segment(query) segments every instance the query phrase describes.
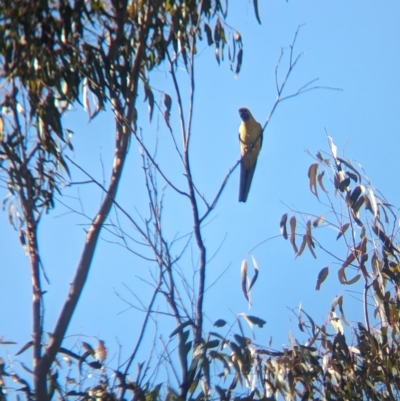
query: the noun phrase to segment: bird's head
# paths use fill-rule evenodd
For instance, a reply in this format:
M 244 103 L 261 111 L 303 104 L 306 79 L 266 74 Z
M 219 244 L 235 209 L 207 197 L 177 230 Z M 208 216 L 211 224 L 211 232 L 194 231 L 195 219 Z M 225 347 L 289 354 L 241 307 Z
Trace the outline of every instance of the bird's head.
M 250 111 L 246 108 L 240 108 L 239 111 L 240 116 L 242 120 L 246 122 L 247 121 L 250 119 L 251 115 Z

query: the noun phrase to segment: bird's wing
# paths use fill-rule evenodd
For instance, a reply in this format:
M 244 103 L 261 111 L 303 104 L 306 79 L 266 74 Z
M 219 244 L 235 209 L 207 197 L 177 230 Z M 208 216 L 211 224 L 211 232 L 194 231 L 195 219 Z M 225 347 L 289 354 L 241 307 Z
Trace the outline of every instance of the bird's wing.
M 262 126 L 251 117 L 248 121 L 242 123 L 239 129 L 239 136 L 242 160 L 241 161 L 240 185 L 239 192 L 239 202 L 246 202 L 257 162 L 257 158 L 262 144 Z

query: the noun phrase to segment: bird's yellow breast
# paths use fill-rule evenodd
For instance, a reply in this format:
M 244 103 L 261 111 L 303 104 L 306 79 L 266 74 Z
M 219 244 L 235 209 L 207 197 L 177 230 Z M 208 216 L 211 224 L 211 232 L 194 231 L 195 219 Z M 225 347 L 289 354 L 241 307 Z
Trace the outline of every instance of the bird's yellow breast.
M 262 139 L 261 137 L 262 133 L 262 128 L 260 124 L 253 119 L 248 121 L 242 121 L 242 122 L 239 128 L 240 146 L 243 167 L 247 170 L 252 168 L 256 162 L 258 155 L 260 151 Z

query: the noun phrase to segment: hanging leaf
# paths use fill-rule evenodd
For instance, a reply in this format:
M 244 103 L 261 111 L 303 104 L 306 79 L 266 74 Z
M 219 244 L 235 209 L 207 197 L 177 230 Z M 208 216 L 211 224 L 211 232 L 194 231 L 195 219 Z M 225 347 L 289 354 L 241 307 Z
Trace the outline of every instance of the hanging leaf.
M 256 18 L 259 24 L 261 24 L 261 21 L 259 16 L 258 5 L 258 0 L 253 0 L 253 4 Z
M 350 178 L 346 178 L 339 182 L 338 190 L 339 189 L 342 193 L 343 192 L 347 189 L 350 184 Z
M 316 259 L 316 256 L 314 251 L 313 248 L 315 248 L 315 245 L 312 238 L 311 227 L 311 220 L 308 220 L 306 226 L 306 241 L 309 249 L 314 258 Z
M 154 107 L 154 95 L 150 87 L 147 82 L 144 85 L 145 96 L 144 101 L 148 100 L 149 118 L 149 122 L 153 121 L 152 120 L 153 113 Z
M 387 250 L 394 255 L 394 252 L 400 253 L 400 252 L 393 244 L 391 240 L 385 233 L 385 232 L 376 225 L 375 224 L 372 228 L 372 229 L 374 232 L 380 239 L 383 243 Z
M 227 399 L 226 394 L 226 389 L 223 389 L 217 385 L 215 385 L 215 389 L 217 393 L 220 398 L 221 401 Z
M 241 284 L 242 290 L 246 300 L 249 302 L 250 302 L 249 300 L 247 288 L 247 263 L 245 259 L 242 261 L 241 268 Z
M 350 206 L 354 206 L 356 203 L 359 197 L 364 191 L 365 190 L 364 186 L 360 185 L 357 185 L 353 190 L 351 193 L 350 198 Z
M 337 305 L 341 314 L 341 318 L 346 325 L 349 326 L 351 325 L 347 322 L 347 321 L 345 317 L 343 306 L 343 296 L 339 296 L 337 300 Z
M 218 64 L 220 64 L 220 58 L 219 51 L 221 38 L 220 34 L 221 30 L 220 31 L 221 25 L 220 21 L 218 18 L 214 28 L 214 34 L 215 50 L 215 54 Z
M 87 77 L 85 77 L 82 82 L 82 93 L 84 110 L 90 115 L 91 113 L 90 109 L 89 92 L 88 81 Z
M 88 366 L 89 366 L 93 369 L 102 369 L 103 366 L 102 363 L 101 363 L 97 361 L 92 361 L 94 362 L 87 362 Z
M 306 239 L 307 245 L 312 255 L 316 260 L 317 258 L 317 257 L 313 249 L 314 245 L 315 246 L 313 242 L 312 241 L 311 236 L 310 238 L 307 234 L 306 238 L 307 237 Z
M 242 313 L 238 315 L 242 317 L 243 317 L 250 326 L 251 327 L 253 326 L 251 325 L 256 325 L 261 328 L 263 328 L 264 324 L 266 324 L 266 321 L 262 319 L 255 316 L 247 315 L 243 313 Z
M 86 352 L 90 352 L 88 353 L 93 356 L 95 355 L 95 351 L 93 347 L 90 344 L 83 341 L 81 343 Z
M 352 170 L 356 174 L 357 178 L 352 174 L 349 172 L 346 173 L 353 181 L 358 182 L 356 181 L 361 182 L 361 178 L 362 178 L 359 172 L 355 169 L 351 163 L 339 157 L 336 159 L 341 163 L 342 163 L 347 167 Z
M 332 311 L 330 312 L 334 312 L 335 309 L 338 304 L 342 305 L 342 300 L 343 296 L 341 295 L 342 296 L 337 296 L 333 299 L 330 310 Z
M 347 278 L 345 272 L 345 267 L 342 266 L 338 271 L 338 275 L 339 281 L 341 284 L 347 284 Z
M 335 173 L 334 176 L 334 186 L 336 191 L 339 189 L 340 177 L 338 173 Z M 336 192 L 334 193 L 336 194 Z
M 192 324 L 192 321 L 190 320 L 187 321 L 181 324 L 175 329 L 170 333 L 169 338 L 171 338 L 175 336 L 178 333 L 182 332 L 184 328 Z
M 346 284 L 347 280 L 345 273 L 345 268 L 341 267 L 338 271 L 338 278 L 340 283 L 342 284 Z
M 352 209 L 354 214 L 358 217 L 358 213 L 361 207 L 364 203 L 365 202 L 365 198 L 364 196 L 360 196 L 357 201 L 352 203 Z
M 378 211 L 376 199 L 373 190 L 370 188 L 368 188 L 368 192 L 367 194 L 369 202 L 369 209 L 374 216 L 375 217 L 377 217 Z
M 188 341 L 187 343 L 184 341 L 180 341 L 178 345 L 178 350 L 180 358 L 180 360 L 186 360 L 189 353 L 192 348 L 192 341 Z
M 210 340 L 206 342 L 205 345 L 207 349 L 214 348 L 218 347 L 220 343 L 220 341 L 218 340 Z
M 172 104 L 172 101 L 171 96 L 166 93 L 164 95 L 164 104 L 166 108 L 166 111 L 170 112 Z
M 296 217 L 294 216 L 292 216 L 290 220 L 290 227 L 291 231 L 290 236 L 290 242 L 293 248 L 295 253 L 298 254 L 298 250 L 297 246 L 295 242 L 296 232 Z
M 344 330 L 340 320 L 335 314 L 331 312 L 330 322 L 335 332 L 335 334 L 343 334 L 343 332 Z
M 385 223 L 388 224 L 389 224 L 389 218 L 385 207 L 383 207 L 382 210 L 384 214 L 385 218 Z M 379 214 L 379 209 L 377 209 L 377 215 L 378 219 L 380 217 Z
M 3 345 L 16 345 L 17 343 L 12 341 L 8 341 L 0 340 L 0 344 Z M 4 364 L 2 359 L 0 357 L 0 375 L 2 374 L 1 372 L 1 368 Z
M 287 217 L 288 217 L 286 212 L 284 215 L 282 215 L 280 222 L 280 228 L 282 236 L 287 240 L 288 239 L 287 228 L 286 230 Z
M 325 220 L 325 215 L 323 215 L 314 220 L 313 225 L 313 227 L 317 227 L 321 225 Z
M 356 275 L 353 279 L 347 281 L 346 284 L 349 285 L 356 283 L 360 278 L 362 276 L 360 274 Z
M 324 267 L 319 273 L 318 275 L 316 287 L 317 288 L 315 288 L 318 292 L 320 289 L 321 284 L 325 281 L 329 273 L 329 267 Z
M 164 119 L 169 130 L 172 132 L 172 129 L 170 123 L 170 113 L 172 102 L 172 100 L 170 96 L 169 95 L 165 93 L 164 96 L 164 103 L 165 107 L 164 114 Z
M 33 341 L 30 341 L 26 343 L 15 355 L 17 356 L 21 354 L 32 346 L 33 346 Z
M 352 263 L 353 263 L 356 258 L 355 253 L 353 252 L 351 252 L 346 259 L 342 266 L 343 270 L 344 269 L 350 265 Z
M 15 209 L 13 201 L 8 204 L 8 218 L 10 225 L 12 225 L 15 230 L 19 229 L 18 228 L 16 223 L 15 214 Z
M 235 30 L 234 37 L 234 41 L 240 45 L 241 47 L 242 43 L 242 38 L 240 33 L 236 31 Z
M 166 111 L 165 109 L 163 116 L 164 114 L 164 119 L 167 126 L 170 131 L 171 132 L 172 132 L 172 128 L 170 124 L 170 114 L 167 109 Z
M 308 237 L 305 233 L 303 236 L 302 244 L 301 242 L 300 248 L 296 256 L 296 258 L 302 254 L 304 250 L 307 243 L 307 237 Z
M 347 170 L 346 174 L 350 179 L 357 183 L 358 181 L 358 176 L 355 174 L 348 171 Z
M 236 57 L 236 42 L 233 38 L 232 41 L 232 46 L 229 46 L 228 49 L 228 57 L 230 65 L 230 68 L 233 72 L 233 62 L 235 61 Z
M 241 336 L 237 334 L 233 334 L 235 335 L 233 336 L 235 340 L 239 345 L 242 348 L 246 348 L 246 347 L 248 343 L 248 339 L 245 337 Z
M 220 63 L 220 61 L 219 48 L 216 48 L 215 51 L 215 56 L 218 63 L 219 65 Z
M 311 192 L 318 198 L 317 187 L 316 185 L 317 181 L 317 175 L 318 163 L 315 163 L 310 166 L 308 171 L 309 183 L 309 187 Z
M 204 29 L 206 33 L 207 38 L 207 42 L 210 47 L 214 42 L 212 36 L 212 32 L 210 26 L 206 23 L 204 23 Z
M 329 144 L 332 155 L 335 160 L 337 159 L 337 148 L 333 141 L 333 139 L 329 136 L 327 137 Z
M 24 364 L 25 363 L 19 362 L 22 368 L 27 372 L 32 375 L 34 374 L 34 371 Z M 23 383 L 23 379 L 19 379 L 21 380 L 16 380 L 17 381 L 21 383 L 22 384 L 26 384 L 24 383 Z M 13 378 L 15 381 L 15 374 L 14 373 Z M 3 385 L 3 382 L 2 383 Z
M 212 359 L 216 359 L 221 362 L 224 368 L 224 376 L 228 376 L 231 373 L 230 366 L 227 360 L 226 361 L 227 355 L 223 354 L 220 353 L 213 350 L 211 350 L 208 354 Z
M 344 235 L 348 228 L 349 228 L 350 224 L 351 223 L 347 223 L 343 225 L 340 229 L 340 231 L 336 238 L 337 241 L 342 235 Z
M 325 171 L 322 171 L 322 172 L 318 174 L 317 179 L 318 182 L 322 190 L 326 193 L 328 193 L 328 192 L 325 188 L 322 180 L 324 175 Z
M 252 254 L 252 258 L 254 270 L 255 272 L 253 277 L 251 281 L 249 286 L 248 290 L 249 292 L 255 283 L 257 279 L 259 271 L 258 264 L 253 255 Z
M 359 219 L 359 211 L 364 202 L 364 198 L 365 199 L 362 195 L 353 206 L 352 208 L 353 214 L 356 219 Z M 357 220 L 356 221 L 358 224 Z
M 4 135 L 4 121 L 2 116 L 0 114 L 0 143 L 3 139 Z
M 243 57 L 243 48 L 240 48 L 237 55 L 237 62 L 235 72 L 236 77 L 239 73 L 241 69 Z
M 222 319 L 217 319 L 219 320 L 215 321 L 213 325 L 216 327 L 221 327 L 225 326 L 227 322 L 226 321 Z

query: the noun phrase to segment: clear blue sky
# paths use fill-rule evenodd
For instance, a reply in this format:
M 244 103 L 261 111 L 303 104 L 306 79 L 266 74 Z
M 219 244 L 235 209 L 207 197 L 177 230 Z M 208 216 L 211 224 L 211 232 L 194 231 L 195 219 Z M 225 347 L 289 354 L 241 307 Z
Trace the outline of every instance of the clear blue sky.
M 318 84 L 340 88 L 344 91 L 317 90 L 281 103 L 268 126 L 248 200 L 246 204 L 237 203 L 239 174 L 237 170 L 229 181 L 215 211 L 203 231 L 210 259 L 207 283 L 211 284 L 225 271 L 217 283 L 207 291 L 206 318 L 212 322 L 219 318 L 232 321 L 237 313 L 244 312 L 261 317 L 268 322 L 263 330 L 256 329 L 256 342 L 266 344 L 272 335 L 274 348 L 288 342 L 287 333 L 292 327 L 297 334 L 296 324 L 289 309 L 302 305 L 320 324 L 325 320 L 332 300 L 338 294 L 344 294 L 349 318 L 362 320 L 360 296 L 346 290 L 359 291 L 361 287 L 344 288 L 337 283 L 336 265 L 331 265 L 330 275 L 318 293 L 314 290 L 318 271 L 333 260 L 317 249 L 317 261 L 307 252 L 295 261 L 291 245 L 280 237 L 259 246 L 253 253 L 260 267 L 259 279 L 252 293 L 253 308 L 249 311 L 240 289 L 240 265 L 249 250 L 265 239 L 278 235 L 280 217 L 291 207 L 318 215 L 327 211 L 308 190 L 307 170 L 313 160 L 306 152 L 329 151 L 325 130 L 332 136 L 341 155 L 356 160 L 362 164 L 375 186 L 395 205 L 400 205 L 397 181 L 400 122 L 400 4 L 395 1 L 378 2 L 372 1 L 259 1 L 261 26 L 255 20 L 252 1 L 231 2 L 229 23 L 242 34 L 244 46 L 243 68 L 237 79 L 230 70 L 227 59 L 218 67 L 211 49 L 200 43 L 196 71 L 196 87 L 192 153 L 192 170 L 201 193 L 211 200 L 228 171 L 239 158 L 237 132 L 240 121 L 237 109 L 248 106 L 257 120 L 264 123 L 276 97 L 274 71 L 282 47 L 287 49 L 299 24 L 305 24 L 300 31 L 295 51 L 304 53 L 290 80 L 286 94 L 293 92 L 312 79 L 319 77 Z M 110 242 L 117 240 L 105 231 L 98 247 L 88 281 L 68 333 L 70 346 L 79 340 L 94 342 L 95 337 L 105 340 L 112 358 L 118 351 L 117 340 L 123 346 L 122 353 L 128 355 L 138 334 L 143 315 L 127 308 L 115 293 L 121 294 L 133 304 L 138 304 L 126 288 L 136 293 L 145 304 L 150 296 L 149 288 L 139 278 L 150 281 L 151 264 L 134 256 L 123 248 Z M 51 285 L 46 287 L 46 331 L 52 331 L 81 252 L 88 220 L 60 205 L 43 219 L 40 232 L 40 250 Z M 15 363 L 14 352 L 30 339 L 31 292 L 28 260 L 19 246 L 18 236 L 8 224 L 7 213 L 1 213 L 0 218 L 2 237 L 0 244 L 2 275 L 0 297 L 0 335 L 3 339 L 17 341 L 18 345 L 0 350 L 0 355 Z M 104 163 L 106 181 L 112 157 L 114 124 L 111 114 L 100 115 L 91 124 L 82 110 L 71 111 L 65 126 L 74 130 L 74 159 L 99 180 L 104 180 L 100 164 Z M 139 123 L 148 144 L 154 144 L 155 136 L 159 138 L 158 161 L 180 187 L 185 183 L 164 125 L 155 113 L 152 126 L 148 126 L 147 105 L 139 100 Z M 138 147 L 133 140 L 118 200 L 134 217 L 147 212 Z M 191 230 L 190 209 L 170 188 L 165 188 L 165 226 L 169 241 Z M 86 214 L 92 217 L 101 199 L 101 194 L 93 185 L 67 189 L 61 201 L 73 208 L 83 207 Z M 193 243 L 180 265 L 190 281 L 197 258 Z M 156 88 L 171 91 L 167 71 L 161 68 L 152 75 L 151 84 Z M 336 233 L 325 228 L 320 235 L 338 251 L 345 252 L 345 248 L 335 244 Z M 173 100 L 171 119 L 178 133 L 176 104 Z M 122 224 L 130 234 L 134 231 L 123 218 Z M 159 327 L 159 331 L 166 339 L 170 331 Z M 74 180 L 80 180 L 82 175 L 72 169 Z M 160 188 L 165 186 L 159 177 Z

